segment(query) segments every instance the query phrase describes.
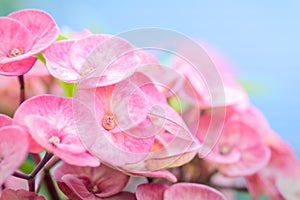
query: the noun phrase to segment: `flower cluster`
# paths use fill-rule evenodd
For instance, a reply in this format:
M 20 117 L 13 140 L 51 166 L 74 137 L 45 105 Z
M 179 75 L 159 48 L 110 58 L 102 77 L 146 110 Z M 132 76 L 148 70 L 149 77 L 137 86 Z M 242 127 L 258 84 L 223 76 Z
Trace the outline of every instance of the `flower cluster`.
M 246 93 L 237 81 L 230 70 L 230 65 L 214 51 L 207 47 L 205 51 L 197 52 L 195 48 L 190 48 L 191 53 L 190 57 L 172 55 L 167 66 L 163 66 L 160 60 L 146 49 L 140 48 L 121 37 L 105 34 L 94 34 L 87 30 L 73 35 L 68 38 L 59 34 L 59 29 L 52 17 L 43 11 L 31 9 L 27 9 L 12 13 L 4 17 L 0 17 L 0 92 L 1 96 L 0 103 L 0 199 L 46 199 L 40 191 L 41 186 L 48 188 L 48 196 L 58 200 L 65 197 L 72 199 L 135 199 L 139 200 L 180 199 L 198 199 L 215 200 L 234 199 L 235 191 L 247 191 L 253 199 L 259 199 L 262 194 L 276 200 L 287 199 L 300 199 L 300 166 L 297 157 L 289 146 L 273 131 L 261 112 L 251 104 Z

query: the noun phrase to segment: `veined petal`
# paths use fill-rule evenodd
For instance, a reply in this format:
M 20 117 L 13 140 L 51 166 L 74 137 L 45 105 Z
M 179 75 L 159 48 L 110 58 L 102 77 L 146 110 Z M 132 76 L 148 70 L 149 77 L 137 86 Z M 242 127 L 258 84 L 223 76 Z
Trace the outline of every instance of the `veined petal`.
M 0 75 L 11 76 L 17 76 L 22 75 L 28 72 L 33 66 L 36 63 L 37 59 L 38 58 L 33 57 L 29 57 L 24 59 L 16 61 L 3 64 L 0 64 Z
M 70 61 L 70 52 L 72 45 L 76 42 L 73 40 L 67 40 L 65 41 L 60 41 L 53 44 L 47 49 L 43 52 L 43 54 L 46 60 L 46 64 L 49 71 L 53 76 L 57 78 L 66 82 L 76 82 L 80 80 L 82 78 L 80 72 L 77 71 L 72 65 Z
M 137 200 L 164 200 L 164 192 L 169 186 L 158 183 L 152 183 L 150 184 L 143 184 L 138 186 L 136 193 Z
M 60 130 L 55 127 L 55 125 L 51 124 L 45 119 L 39 116 L 32 115 L 26 117 L 26 123 L 30 129 L 30 133 L 37 143 L 38 143 L 42 146 L 47 150 L 63 160 L 68 163 L 79 166 L 98 166 L 100 162 L 94 157 L 87 152 L 77 136 L 72 133 Z M 72 136 L 68 138 L 73 139 L 74 143 L 69 140 L 63 140 L 69 136 L 68 135 Z
M 0 172 L 1 170 L 0 177 L 0 185 L 19 167 L 26 158 L 28 151 L 28 136 L 21 128 L 17 126 L 9 125 L 10 126 L 5 126 L 0 128 L 0 138 L 1 136 L 0 145 Z
M 52 95 L 40 95 L 31 98 L 22 103 L 19 107 L 15 113 L 14 118 L 14 124 L 26 126 L 25 118 L 29 115 L 35 115 L 40 116 L 47 120 L 56 126 L 57 129 L 65 129 L 72 128 L 74 135 L 76 131 L 74 127 L 74 122 L 72 104 L 72 99 L 68 98 L 63 98 Z
M 33 39 L 34 42 L 32 47 L 29 51 L 33 53 L 31 54 L 36 54 L 40 52 L 48 47 L 55 41 L 59 34 L 59 30 L 53 18 L 47 13 L 43 11 L 34 9 L 24 9 L 26 10 L 22 10 L 14 12 L 8 15 L 8 17 L 13 18 L 17 20 L 27 27 L 27 29 L 31 32 Z
M 23 55 L 25 54 L 30 50 L 33 44 L 33 40 L 31 32 L 23 24 L 16 20 L 8 17 L 0 17 L 0 35 L 1 39 L 0 44 L 0 64 L 3 64 L 23 59 L 28 56 Z M 17 55 L 19 56 L 9 58 L 10 51 L 14 49 L 15 48 L 19 49 L 22 53 L 22 55 Z
M 180 200 L 225 200 L 225 198 L 220 192 L 213 188 L 205 185 L 192 183 L 177 183 L 166 189 L 164 193 L 164 200 L 175 200 L 173 199 Z

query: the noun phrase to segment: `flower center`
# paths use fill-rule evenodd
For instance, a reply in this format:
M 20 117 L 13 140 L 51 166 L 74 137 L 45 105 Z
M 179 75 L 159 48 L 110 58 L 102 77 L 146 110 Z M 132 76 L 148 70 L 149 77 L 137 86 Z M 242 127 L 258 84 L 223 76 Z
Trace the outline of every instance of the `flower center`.
M 230 153 L 232 149 L 230 145 L 226 144 L 222 144 L 221 146 L 220 144 L 219 150 L 219 154 L 223 155 L 227 155 L 230 154 Z
M 103 128 L 107 130 L 111 130 L 115 128 L 117 126 L 117 122 L 115 117 L 114 114 L 110 113 L 106 113 L 103 118 L 102 120 L 102 124 Z
M 1 163 L 4 159 L 1 155 L 0 158 L 0 165 Z
M 55 136 L 51 136 L 48 141 L 50 143 L 54 146 L 56 147 L 59 143 L 60 145 L 60 141 L 61 142 L 59 137 Z
M 91 192 L 94 193 L 98 193 L 99 191 L 97 185 L 93 185 L 92 187 L 91 185 Z
M 90 72 L 94 71 L 94 68 L 90 67 L 85 67 L 80 73 L 81 76 L 85 76 L 89 74 Z
M 7 56 L 10 58 L 22 55 L 24 53 L 22 48 L 14 48 L 12 49 L 11 49 Z

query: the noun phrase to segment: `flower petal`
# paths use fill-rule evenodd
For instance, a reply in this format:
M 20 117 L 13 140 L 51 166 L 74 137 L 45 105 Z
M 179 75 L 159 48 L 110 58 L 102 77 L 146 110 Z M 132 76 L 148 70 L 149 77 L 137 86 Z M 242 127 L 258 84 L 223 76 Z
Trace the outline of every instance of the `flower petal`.
M 59 30 L 53 18 L 47 13 L 43 11 L 34 9 L 26 9 L 18 11 L 12 13 L 8 15 L 8 17 L 13 18 L 17 20 L 27 27 L 28 29 L 31 33 L 33 37 L 34 43 L 30 51 L 32 54 L 36 54 L 40 52 L 48 47 L 55 41 L 59 34 Z
M 73 67 L 71 63 L 70 62 L 70 52 L 72 45 L 76 42 L 73 40 L 67 40 L 63 41 L 60 41 L 53 44 L 43 52 L 43 54 L 46 60 L 46 65 L 50 73 L 50 74 L 59 79 L 66 82 L 77 82 L 81 77 L 80 73 L 75 69 Z
M 69 188 L 73 192 L 68 192 L 64 185 L 62 189 L 67 195 L 73 193 L 80 197 L 85 199 L 89 196 L 93 195 L 92 196 L 100 198 L 104 198 L 112 196 L 118 193 L 124 188 L 128 181 L 129 177 L 121 172 L 111 168 L 103 164 L 96 168 L 90 167 L 79 167 L 70 165 L 66 163 L 63 163 L 57 167 L 53 172 L 53 174 L 57 182 L 64 182 Z M 90 186 L 94 188 L 94 192 L 89 191 Z
M 164 200 L 164 192 L 168 187 L 168 186 L 158 183 L 153 183 L 149 184 L 143 184 L 138 186 L 136 193 L 137 200 Z
M 0 196 L 0 200 L 28 200 L 26 199 L 35 200 L 46 200 L 43 196 L 39 196 L 38 194 L 34 192 L 30 192 L 26 190 L 21 189 L 19 190 L 5 189 L 3 192 L 1 198 Z
M 13 123 L 11 118 L 6 115 L 0 113 L 0 128 L 8 125 L 12 125 L 12 123 Z
M 20 127 L 11 125 L 0 128 L 0 138 L 1 136 L 0 145 L 0 172 L 1 170 L 0 177 L 0 184 L 1 186 L 4 181 L 4 180 L 10 176 L 22 163 L 26 158 L 28 151 L 28 136 Z
M 34 57 L 30 57 L 22 60 L 6 63 L 4 64 L 0 64 L 0 73 L 1 75 L 10 76 L 17 76 L 22 75 L 26 73 L 33 67 L 37 60 L 38 59 Z
M 23 59 L 29 56 L 21 55 L 10 58 L 8 56 L 11 50 L 15 48 L 22 49 L 23 53 L 27 53 L 31 48 L 33 44 L 33 40 L 31 32 L 24 25 L 18 21 L 14 19 L 7 17 L 0 17 L 0 35 L 1 39 L 0 44 L 0 64 L 4 64 L 10 62 Z
M 94 157 L 87 152 L 77 136 L 72 133 L 64 132 L 59 131 L 55 126 L 43 118 L 38 116 L 31 115 L 26 117 L 26 122 L 30 130 L 30 133 L 37 143 L 38 143 L 50 152 L 52 153 L 66 162 L 78 166 L 98 166 L 100 161 Z M 69 141 L 65 144 L 63 138 L 68 137 L 69 134 L 75 136 L 68 139 L 75 139 L 74 144 Z M 53 137 L 58 137 L 59 139 L 58 144 L 54 144 L 49 140 Z
M 180 200 L 204 200 L 202 199 L 209 200 L 225 200 L 225 197 L 218 191 L 213 188 L 210 187 L 205 185 L 190 183 L 177 183 L 165 190 L 164 195 L 164 200 L 175 200 L 173 199 Z

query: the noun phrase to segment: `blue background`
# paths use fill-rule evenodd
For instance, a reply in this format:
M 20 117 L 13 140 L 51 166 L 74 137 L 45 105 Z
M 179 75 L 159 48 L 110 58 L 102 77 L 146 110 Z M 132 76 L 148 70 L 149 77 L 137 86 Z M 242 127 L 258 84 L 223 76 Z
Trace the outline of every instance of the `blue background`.
M 200 38 L 217 48 L 235 64 L 238 77 L 250 87 L 251 99 L 254 104 L 261 109 L 268 119 L 273 129 L 292 145 L 300 157 L 300 132 L 299 113 L 300 97 L 299 93 L 300 67 L 300 1 L 287 1 L 283 2 L 269 1 L 262 2 L 258 1 L 195 1 L 148 1 L 132 0 L 127 2 L 114 0 L 108 1 L 91 0 L 87 1 L 30 0 L 25 1 L 17 0 L 0 0 L 0 14 L 5 15 L 14 10 L 25 8 L 38 8 L 49 12 L 55 19 L 60 27 L 67 27 L 79 31 L 84 28 L 115 34 L 135 28 L 146 27 L 157 27 L 173 29 L 191 37 Z

